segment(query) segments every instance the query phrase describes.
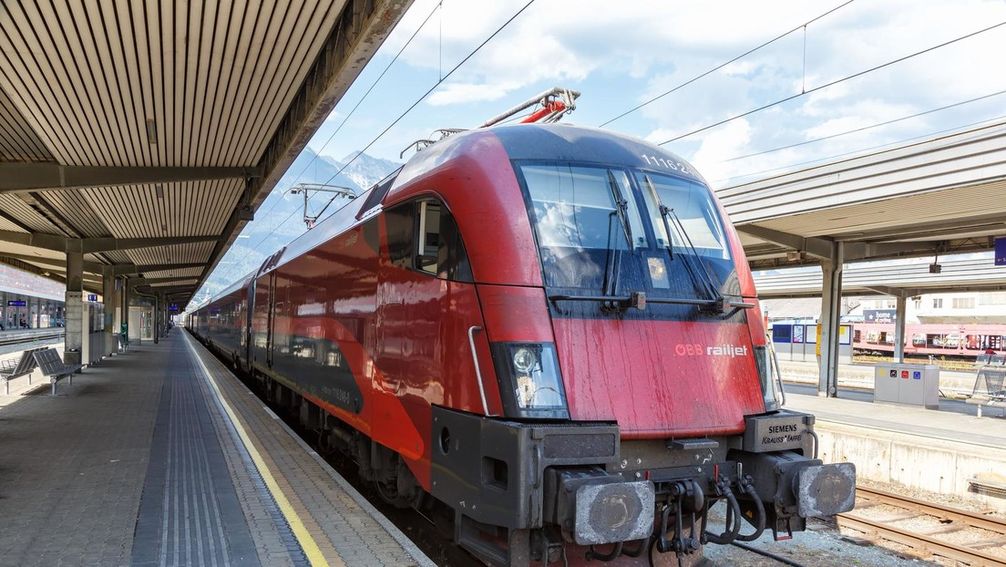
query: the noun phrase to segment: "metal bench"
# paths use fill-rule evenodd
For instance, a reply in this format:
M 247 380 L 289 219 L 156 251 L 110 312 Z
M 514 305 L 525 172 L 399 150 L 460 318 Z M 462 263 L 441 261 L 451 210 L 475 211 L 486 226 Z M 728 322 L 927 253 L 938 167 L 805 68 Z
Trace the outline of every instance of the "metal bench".
M 27 375 L 31 384 L 31 375 L 37 366 L 34 353 L 44 348 L 34 348 L 23 351 L 16 363 L 11 359 L 0 361 L 0 378 L 5 382 L 5 395 L 9 395 L 9 382 L 14 379 Z
M 82 365 L 65 364 L 61 359 L 57 350 L 53 348 L 47 348 L 36 351 L 33 356 L 44 376 L 49 377 L 51 384 L 51 394 L 55 396 L 57 381 L 67 378 L 69 383 L 72 384 L 72 375 L 81 369 Z
M 1006 368 L 991 366 L 985 366 L 977 370 L 975 383 L 971 395 L 966 399 L 966 403 L 977 405 L 978 418 L 982 416 L 982 406 L 994 407 L 999 406 L 1006 408 Z M 1004 409 L 1004 416 L 1006 416 L 1006 409 Z

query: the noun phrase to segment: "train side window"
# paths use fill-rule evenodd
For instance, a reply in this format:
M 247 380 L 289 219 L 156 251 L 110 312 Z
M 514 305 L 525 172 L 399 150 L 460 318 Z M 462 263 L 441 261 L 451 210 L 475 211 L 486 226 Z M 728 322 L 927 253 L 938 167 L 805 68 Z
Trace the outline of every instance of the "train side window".
M 449 210 L 437 201 L 421 201 L 419 205 L 419 237 L 416 260 L 417 269 L 444 279 L 464 281 L 472 281 L 471 271 L 458 228 Z
M 473 278 L 463 241 L 456 223 L 449 211 L 445 209 L 440 214 L 440 230 L 438 252 L 438 277 L 457 281 L 472 282 Z
M 416 268 L 422 271 L 433 274 L 438 274 L 438 250 L 441 244 L 441 233 L 440 229 L 441 207 L 440 202 L 422 201 L 419 204 L 419 235 L 416 259 Z
M 439 201 L 426 199 L 402 204 L 385 210 L 390 262 L 398 267 L 413 269 L 444 279 L 473 282 L 470 266 L 458 228 L 449 210 Z
M 390 260 L 393 265 L 404 268 L 412 268 L 414 244 L 414 217 L 415 203 L 407 203 L 387 209 L 385 213 L 387 232 L 387 243 Z

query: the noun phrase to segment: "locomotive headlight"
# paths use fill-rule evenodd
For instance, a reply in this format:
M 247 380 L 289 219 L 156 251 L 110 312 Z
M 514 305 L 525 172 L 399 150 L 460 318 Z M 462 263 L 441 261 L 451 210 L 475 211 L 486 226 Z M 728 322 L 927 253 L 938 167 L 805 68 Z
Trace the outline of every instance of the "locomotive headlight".
M 500 382 L 501 391 L 505 414 L 510 417 L 569 419 L 565 395 L 554 345 L 550 343 L 492 343 L 492 349 L 494 362 Z
M 538 364 L 538 358 L 535 352 L 529 347 L 522 346 L 515 349 L 513 353 L 513 363 L 514 369 L 523 374 L 530 374 Z

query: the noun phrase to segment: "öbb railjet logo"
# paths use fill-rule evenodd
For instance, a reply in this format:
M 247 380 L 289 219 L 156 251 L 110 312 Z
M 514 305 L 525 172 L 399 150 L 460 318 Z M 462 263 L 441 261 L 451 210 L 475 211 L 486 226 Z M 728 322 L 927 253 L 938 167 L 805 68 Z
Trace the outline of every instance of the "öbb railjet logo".
M 747 346 L 740 346 L 725 344 L 726 345 L 708 346 L 706 349 L 707 356 L 724 356 L 729 357 L 748 356 L 749 351 Z

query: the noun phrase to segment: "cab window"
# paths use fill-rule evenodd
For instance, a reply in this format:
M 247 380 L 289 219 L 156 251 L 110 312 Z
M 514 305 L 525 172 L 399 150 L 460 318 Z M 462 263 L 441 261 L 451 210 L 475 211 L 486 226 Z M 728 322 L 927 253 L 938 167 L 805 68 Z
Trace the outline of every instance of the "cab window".
M 471 270 L 457 226 L 449 210 L 437 199 L 421 199 L 392 207 L 385 211 L 387 226 L 389 256 L 392 263 L 397 266 L 418 271 L 444 279 L 472 282 Z

